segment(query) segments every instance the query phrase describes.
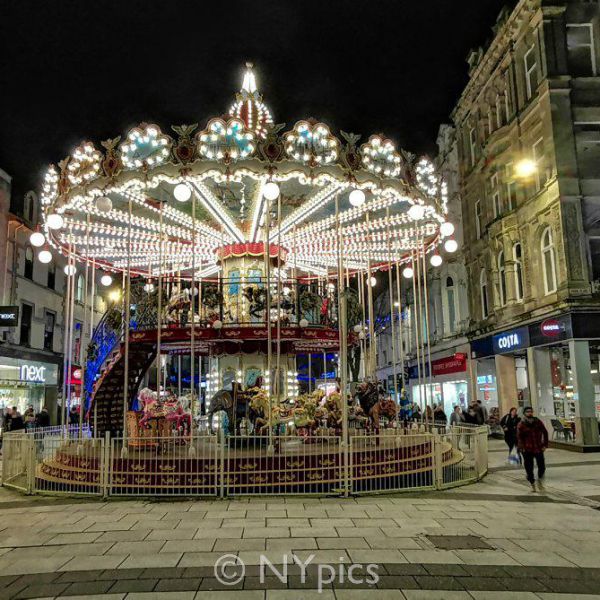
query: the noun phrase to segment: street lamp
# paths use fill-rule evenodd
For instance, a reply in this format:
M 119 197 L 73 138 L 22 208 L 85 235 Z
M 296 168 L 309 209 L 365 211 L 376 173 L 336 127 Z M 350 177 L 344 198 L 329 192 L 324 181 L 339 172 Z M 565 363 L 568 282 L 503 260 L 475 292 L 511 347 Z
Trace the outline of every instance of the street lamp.
M 529 178 L 534 175 L 537 171 L 537 166 L 536 162 L 528 158 L 524 158 L 517 162 L 515 166 L 515 176 L 521 179 L 525 179 Z

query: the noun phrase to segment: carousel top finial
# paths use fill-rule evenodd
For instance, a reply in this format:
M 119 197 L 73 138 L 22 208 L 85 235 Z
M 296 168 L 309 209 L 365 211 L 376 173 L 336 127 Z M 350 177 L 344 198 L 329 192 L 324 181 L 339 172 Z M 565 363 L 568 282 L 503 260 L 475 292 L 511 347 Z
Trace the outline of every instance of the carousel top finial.
M 246 71 L 244 75 L 241 91 L 249 94 L 253 94 L 257 92 L 256 79 L 253 70 L 253 63 L 249 62 L 246 62 Z

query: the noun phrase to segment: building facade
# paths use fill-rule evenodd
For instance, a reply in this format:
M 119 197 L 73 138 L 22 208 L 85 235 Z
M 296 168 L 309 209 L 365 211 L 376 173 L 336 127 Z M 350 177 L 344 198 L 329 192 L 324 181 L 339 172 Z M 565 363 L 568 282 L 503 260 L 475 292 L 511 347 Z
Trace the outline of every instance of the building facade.
M 31 404 L 36 412 L 46 405 L 54 423 L 57 419 L 59 398 L 71 385 L 71 404 L 78 404 L 81 392 L 81 365 L 85 361 L 92 316 L 96 324 L 105 310 L 105 302 L 97 285 L 94 297 L 95 311 L 91 310 L 92 296 L 88 293 L 87 309 L 84 315 L 85 277 L 82 268 L 75 274 L 74 291 L 72 366 L 70 374 L 64 371 L 64 343 L 67 326 L 66 311 L 66 291 L 67 277 L 64 271 L 66 259 L 54 251 L 51 263 L 44 264 L 38 260 L 39 248 L 32 247 L 29 239 L 36 226 L 38 207 L 37 197 L 32 191 L 26 195 L 21 206 L 11 208 L 10 178 L 1 171 L 0 206 L 0 239 L 2 250 L 0 277 L 2 297 L 1 305 L 17 318 L 12 324 L 6 321 L 0 327 L 0 409 L 15 406 L 22 412 Z M 88 278 L 88 292 L 91 290 L 91 282 Z
M 582 0 L 521 0 L 512 12 L 503 10 L 494 28 L 494 38 L 487 49 L 476 49 L 469 54 L 469 80 L 452 114 L 456 130 L 466 273 L 469 290 L 471 358 L 475 363 L 471 393 L 505 412 L 512 406 L 531 405 L 547 423 L 554 437 L 584 445 L 597 445 L 600 410 L 600 320 L 598 286 L 600 282 L 600 120 L 600 5 Z

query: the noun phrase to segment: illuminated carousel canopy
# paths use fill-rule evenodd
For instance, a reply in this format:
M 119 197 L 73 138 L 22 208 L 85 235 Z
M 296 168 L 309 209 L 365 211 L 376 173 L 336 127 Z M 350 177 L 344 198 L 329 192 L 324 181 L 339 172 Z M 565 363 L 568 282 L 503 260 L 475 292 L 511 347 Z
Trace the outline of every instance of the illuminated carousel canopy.
M 126 270 L 128 262 L 132 273 L 150 278 L 177 273 L 184 277 L 211 278 L 219 271 L 219 258 L 238 249 L 264 248 L 266 242 L 282 249 L 286 261 L 302 276 L 325 275 L 336 269 L 339 252 L 350 271 L 410 260 L 410 252 L 424 246 L 430 253 L 454 230 L 446 220 L 446 190 L 430 162 L 400 150 L 383 134 L 372 135 L 360 146 L 360 136 L 341 132 L 339 138 L 326 124 L 307 118 L 292 126 L 276 125 L 257 88 L 255 75 L 248 64 L 239 93 L 227 115 L 209 118 L 202 130 L 196 125 L 173 126 L 171 136 L 154 123 L 141 123 L 121 137 L 101 142 L 102 151 L 93 142 L 85 141 L 68 157 L 46 171 L 42 195 L 43 233 L 49 244 L 63 254 L 70 252 L 79 260 L 92 262 L 106 272 Z

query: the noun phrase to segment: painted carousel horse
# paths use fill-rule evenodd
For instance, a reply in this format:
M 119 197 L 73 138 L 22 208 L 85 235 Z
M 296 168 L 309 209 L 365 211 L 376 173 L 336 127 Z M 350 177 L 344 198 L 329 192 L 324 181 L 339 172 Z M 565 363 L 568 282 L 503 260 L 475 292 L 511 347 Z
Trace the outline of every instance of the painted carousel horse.
M 219 390 L 212 398 L 210 402 L 210 408 L 207 412 L 207 416 L 210 424 L 214 414 L 222 411 L 226 413 L 228 418 L 228 433 L 232 434 L 239 431 L 241 421 L 244 417 L 249 420 L 251 424 L 255 426 L 259 416 L 252 406 L 252 400 L 255 395 L 257 390 L 262 390 L 262 378 L 259 376 L 255 385 L 243 392 L 240 383 L 233 382 L 232 390 Z
M 177 398 L 170 398 L 163 402 L 160 401 L 157 393 L 148 388 L 144 388 L 138 393 L 138 398 L 142 406 L 142 416 L 139 421 L 139 427 L 142 428 L 146 427 L 151 419 L 164 419 L 168 422 L 175 425 L 179 430 L 182 426 L 187 426 L 187 431 L 191 431 L 191 417 L 190 413 L 186 412 Z
M 364 414 L 368 416 L 373 427 L 378 428 L 380 423 L 380 417 L 384 416 L 391 421 L 396 417 L 397 409 L 395 402 L 391 399 L 386 399 L 383 394 L 383 390 L 381 390 L 376 382 L 366 381 L 359 385 L 356 394 L 361 408 Z
M 180 311 L 187 312 L 191 304 L 190 299 L 190 290 L 186 288 L 182 290 L 179 287 L 175 286 L 165 308 L 166 319 L 168 323 L 178 322 L 179 320 Z

